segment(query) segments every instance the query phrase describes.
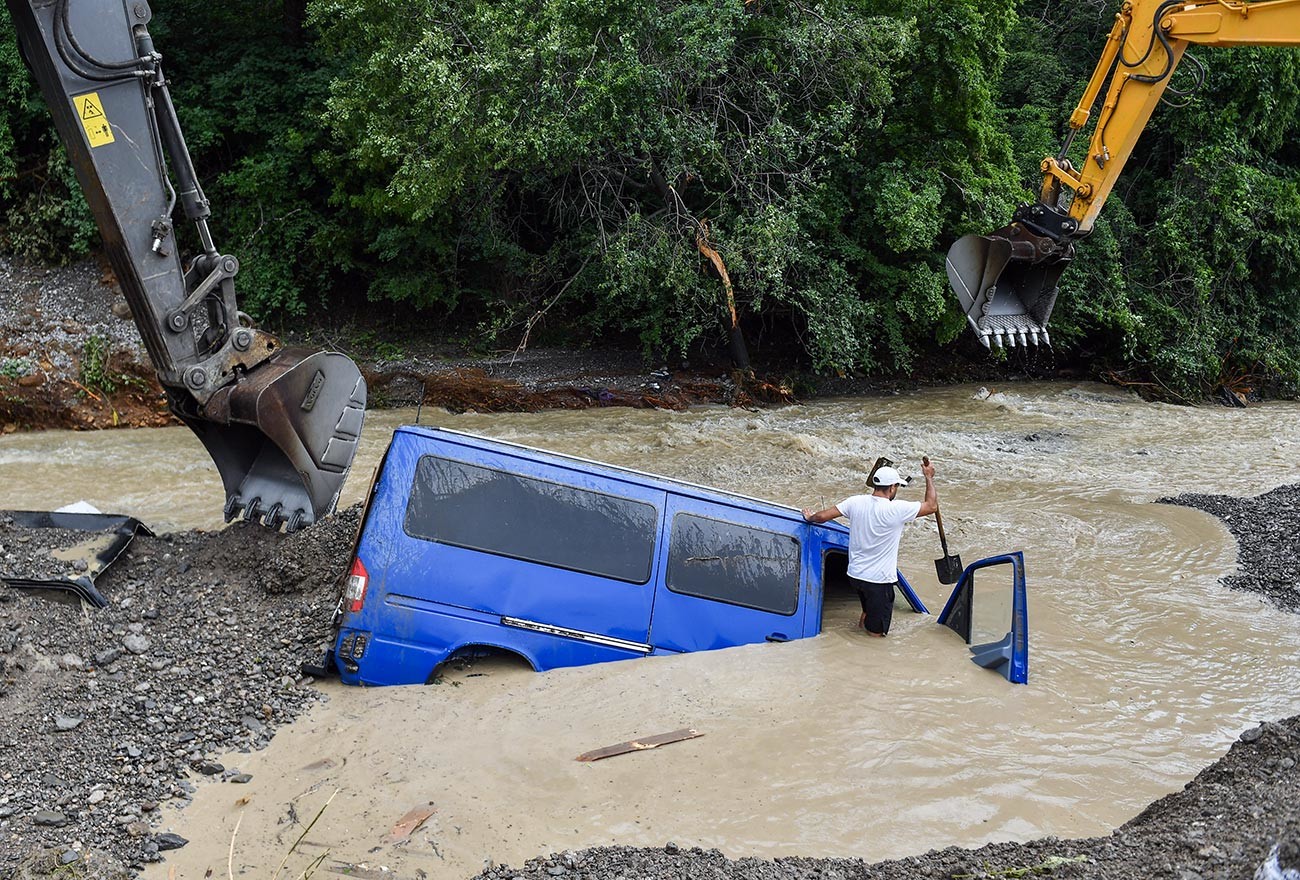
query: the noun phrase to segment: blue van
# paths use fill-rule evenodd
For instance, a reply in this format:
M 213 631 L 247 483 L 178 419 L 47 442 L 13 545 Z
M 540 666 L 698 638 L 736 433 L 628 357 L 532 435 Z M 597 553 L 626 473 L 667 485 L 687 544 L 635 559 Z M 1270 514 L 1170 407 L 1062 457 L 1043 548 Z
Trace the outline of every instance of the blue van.
M 492 649 L 517 654 L 537 670 L 815 636 L 822 628 L 822 598 L 828 587 L 846 589 L 848 530 L 837 523 L 811 527 L 793 508 L 577 458 L 447 430 L 408 426 L 396 430 L 371 488 L 346 586 L 331 658 L 345 683 L 376 686 L 430 682 L 441 664 L 457 655 Z M 913 611 L 928 613 L 901 573 L 900 588 Z

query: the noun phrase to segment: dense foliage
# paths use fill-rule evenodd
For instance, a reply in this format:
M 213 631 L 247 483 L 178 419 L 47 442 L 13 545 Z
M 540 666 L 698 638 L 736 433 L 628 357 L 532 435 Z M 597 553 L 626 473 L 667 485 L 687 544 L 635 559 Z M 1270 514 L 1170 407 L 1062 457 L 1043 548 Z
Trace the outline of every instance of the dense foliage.
M 1070 0 L 287 0 L 283 3 L 158 1 L 153 31 L 165 55 L 188 139 L 213 204 L 219 244 L 241 258 L 240 294 L 253 312 L 283 321 L 325 304 L 396 303 L 434 327 L 512 345 L 541 328 L 574 340 L 615 332 L 664 356 L 722 339 L 730 294 L 756 355 L 794 343 L 817 370 L 922 371 L 928 354 L 970 342 L 943 273 L 943 252 L 957 235 L 1003 225 L 1017 202 L 1030 198 L 1040 156 L 1053 153 L 1114 15 L 1113 2 Z M 1201 50 L 1208 81 L 1188 107 L 1159 109 L 1095 230 L 1067 275 L 1053 324 L 1058 349 L 1120 380 L 1153 382 L 1182 397 L 1255 373 L 1293 389 L 1300 374 L 1300 296 L 1293 268 L 1300 251 L 1300 56 L 1290 49 Z M 33 261 L 72 260 L 95 245 L 94 228 L 8 33 L 0 36 L 0 204 L 6 250 Z

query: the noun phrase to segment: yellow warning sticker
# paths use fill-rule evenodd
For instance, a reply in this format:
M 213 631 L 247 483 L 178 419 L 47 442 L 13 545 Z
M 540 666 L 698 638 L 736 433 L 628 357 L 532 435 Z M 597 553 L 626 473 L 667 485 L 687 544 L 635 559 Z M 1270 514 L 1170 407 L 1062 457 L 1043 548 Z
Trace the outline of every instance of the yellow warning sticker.
M 72 97 L 73 104 L 85 130 L 91 148 L 113 143 L 115 139 L 97 92 L 92 92 Z

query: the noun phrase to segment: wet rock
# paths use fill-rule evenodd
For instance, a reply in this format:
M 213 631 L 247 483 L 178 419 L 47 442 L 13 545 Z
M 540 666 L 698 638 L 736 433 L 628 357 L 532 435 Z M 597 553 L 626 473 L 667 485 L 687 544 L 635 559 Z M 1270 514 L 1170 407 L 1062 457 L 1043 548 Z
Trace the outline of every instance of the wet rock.
M 154 841 L 157 845 L 158 850 L 163 851 L 178 849 L 183 847 L 188 844 L 189 840 L 171 832 L 157 834 L 154 838 Z
M 246 773 L 239 773 L 230 778 L 230 783 L 241 784 L 246 784 L 252 781 L 253 777 L 252 774 Z
M 214 761 L 201 761 L 194 765 L 194 769 L 198 772 L 204 775 L 217 775 L 223 772 L 225 769 L 223 765 Z

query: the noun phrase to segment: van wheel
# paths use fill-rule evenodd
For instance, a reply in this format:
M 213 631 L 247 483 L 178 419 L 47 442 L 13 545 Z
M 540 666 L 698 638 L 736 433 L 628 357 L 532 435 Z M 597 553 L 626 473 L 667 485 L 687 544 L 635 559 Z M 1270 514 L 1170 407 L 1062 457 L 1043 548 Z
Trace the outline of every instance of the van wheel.
M 440 685 L 447 679 L 453 679 L 453 684 L 460 685 L 462 678 L 470 678 L 491 674 L 495 671 L 522 667 L 536 672 L 536 667 L 524 656 L 514 651 L 493 646 L 477 645 L 468 645 L 460 647 L 433 669 L 426 680 L 426 684 Z

